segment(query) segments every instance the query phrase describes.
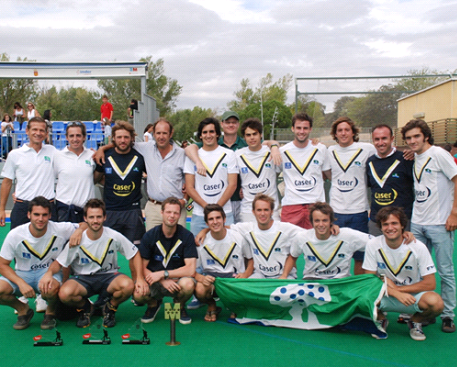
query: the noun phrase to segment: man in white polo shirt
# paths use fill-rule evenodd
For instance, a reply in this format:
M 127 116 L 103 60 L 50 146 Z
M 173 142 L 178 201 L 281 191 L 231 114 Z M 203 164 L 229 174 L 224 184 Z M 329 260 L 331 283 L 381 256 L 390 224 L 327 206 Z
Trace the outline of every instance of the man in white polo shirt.
M 252 202 L 257 194 L 262 193 L 272 197 L 275 202 L 275 210 L 273 216 L 275 220 L 279 221 L 279 215 L 278 211 L 279 203 L 276 180 L 277 180 L 277 167 L 271 161 L 271 154 L 270 150 L 267 146 L 262 144 L 262 134 L 263 128 L 261 122 L 255 118 L 249 118 L 242 123 L 241 132 L 248 146 L 235 151 L 241 179 L 241 185 L 243 197 L 241 203 L 240 221 L 245 222 L 249 221 L 256 222 L 256 219 L 252 211 Z
M 222 206 L 227 217 L 227 224 L 232 224 L 234 221 L 230 199 L 237 186 L 238 169 L 236 163 L 236 158 L 234 152 L 218 145 L 218 139 L 221 134 L 220 122 L 214 118 L 207 118 L 200 122 L 198 129 L 198 135 L 203 143 L 203 147 L 198 150 L 198 155 L 205 166 L 207 171 L 206 176 L 202 176 L 197 173 L 196 165 L 187 157 L 184 172 L 185 172 L 186 188 L 188 194 L 194 201 L 194 206 L 191 224 L 191 231 L 194 235 L 199 233 L 206 225 L 204 219 L 203 210 L 206 205 L 210 203 L 216 203 Z
M 429 251 L 435 250 L 437 269 L 441 279 L 441 293 L 444 303 L 444 309 L 441 315 L 442 321 L 442 331 L 449 333 L 455 332 L 454 311 L 456 304 L 456 286 L 453 261 L 454 239 L 454 232 L 457 228 L 457 168 L 451 155 L 443 149 L 432 145 L 434 143 L 430 127 L 422 120 L 411 120 L 401 130 L 404 139 L 415 155 L 413 170 L 415 195 L 411 225 L 411 232 L 428 247 Z
M 86 139 L 86 127 L 81 121 L 75 121 L 68 124 L 66 130 L 66 137 L 69 143 L 62 151 L 57 151 L 54 157 L 54 172 L 57 179 L 56 192 L 56 198 L 57 218 L 59 222 L 72 222 L 77 223 L 84 222 L 83 215 L 83 207 L 88 200 L 95 197 L 94 184 L 94 176 L 95 164 L 92 159 L 93 151 L 84 147 L 84 143 Z
M 332 124 L 331 133 L 337 144 L 329 147 L 331 167 L 331 175 L 332 185 L 330 191 L 330 204 L 334 210 L 336 219 L 335 223 L 341 227 L 348 227 L 368 234 L 368 209 L 369 207 L 367 193 L 366 163 L 369 157 L 376 153 L 374 146 L 368 143 L 359 142 L 359 129 L 351 119 L 347 117 L 340 117 Z M 363 252 L 355 252 L 354 257 L 355 262 L 354 269 L 355 275 L 362 273 Z
M 28 327 L 34 313 L 27 303 L 22 302 L 15 297 L 22 295 L 28 298 L 32 298 L 41 293 L 48 303 L 45 308 L 46 313 L 40 328 L 44 329 L 52 329 L 56 324 L 55 313 L 58 299 L 57 295 L 62 279 L 62 272 L 58 272 L 49 280 L 50 288 L 45 289 L 38 284 L 51 264 L 61 252 L 78 226 L 70 223 L 57 223 L 50 221 L 50 211 L 51 205 L 45 197 L 36 197 L 30 201 L 28 212 L 30 223 L 22 225 L 10 231 L 6 237 L 0 252 L 0 300 L 1 304 L 14 308 L 18 313 L 18 322 L 13 326 L 17 331 Z M 14 260 L 15 266 L 14 271 L 9 264 Z
M 7 160 L 1 174 L 3 178 L 0 193 L 0 226 L 5 226 L 5 222 L 6 216 L 5 211 L 6 205 L 12 186 L 13 181 L 16 179 L 16 183 L 15 194 L 17 198 L 10 216 L 12 229 L 22 224 L 29 222 L 27 215 L 28 209 L 28 202 L 38 196 L 43 196 L 51 202 L 51 219 L 56 220 L 54 200 L 55 195 L 54 190 L 54 174 L 52 165 L 56 149 L 51 145 L 43 145 L 43 141 L 47 138 L 48 134 L 46 121 L 40 117 L 35 117 L 30 119 L 27 125 L 26 132 L 30 141 L 21 147 L 10 152 Z
M 312 130 L 313 119 L 306 114 L 301 113 L 293 116 L 292 123 L 292 130 L 294 134 L 294 140 L 280 148 L 282 160 L 281 168 L 283 173 L 285 185 L 285 193 L 282 202 L 282 206 L 281 221 L 292 223 L 306 229 L 313 228 L 309 220 L 309 214 L 308 207 L 315 202 L 321 202 L 325 201 L 325 197 L 323 175 L 330 176 L 330 158 L 326 147 L 322 144 L 312 145 L 309 136 Z

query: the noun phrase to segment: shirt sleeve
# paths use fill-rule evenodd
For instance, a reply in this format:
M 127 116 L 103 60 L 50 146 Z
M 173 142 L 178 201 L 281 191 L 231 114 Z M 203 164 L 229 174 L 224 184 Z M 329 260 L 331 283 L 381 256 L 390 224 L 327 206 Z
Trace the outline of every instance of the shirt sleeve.
M 186 174 L 190 174 L 195 175 L 195 164 L 190 158 L 186 157 L 185 159 L 184 172 Z
M 436 154 L 436 158 L 438 162 L 438 164 L 441 169 L 446 177 L 451 181 L 453 177 L 457 176 L 457 166 L 454 161 L 451 155 L 443 149 L 443 153 L 439 150 L 435 151 L 439 154 Z
M 376 239 L 374 238 L 369 241 L 368 242 L 365 249 L 364 261 L 363 262 L 362 268 L 369 271 L 377 271 L 376 250 Z

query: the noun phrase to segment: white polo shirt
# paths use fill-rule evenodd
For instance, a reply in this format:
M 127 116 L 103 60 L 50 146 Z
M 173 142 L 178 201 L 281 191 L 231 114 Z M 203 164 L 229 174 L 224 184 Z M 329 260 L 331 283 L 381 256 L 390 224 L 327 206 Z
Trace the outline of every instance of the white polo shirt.
M 53 163 L 55 175 L 57 179 L 56 192 L 56 200 L 68 205 L 72 204 L 82 208 L 88 200 L 95 197 L 93 173 L 95 169 L 95 163 L 92 158 L 93 151 L 86 148 L 79 156 L 66 147 L 62 150 L 56 152 Z
M 330 203 L 335 213 L 348 214 L 354 214 L 367 211 L 369 208 L 367 192 L 366 162 L 369 157 L 377 152 L 373 145 L 368 143 L 355 142 L 347 147 L 342 147 L 337 144 L 329 147 L 330 158 L 332 174 L 332 185 L 330 191 Z
M 211 232 L 208 232 L 202 245 L 198 247 L 198 254 L 199 252 L 198 262 L 202 267 L 204 272 L 233 275 L 245 272 L 245 259 L 252 259 L 252 254 L 249 245 L 245 240 L 241 234 L 231 229 L 227 229 L 227 232 L 225 238 L 221 240 L 217 240 L 212 237 Z
M 43 196 L 49 200 L 54 199 L 55 195 L 54 190 L 54 185 L 55 181 L 53 167 L 53 162 L 56 151 L 55 147 L 51 145 L 43 145 L 40 151 L 37 152 L 26 144 L 21 147 L 13 150 L 9 153 L 8 158 L 2 170 L 1 176 L 12 180 L 17 179 L 15 194 L 18 199 L 30 201 L 37 196 Z
M 266 278 L 278 278 L 283 272 L 285 263 L 290 251 L 291 247 L 295 241 L 300 241 L 303 234 L 308 231 L 290 223 L 275 221 L 268 230 L 261 230 L 258 226 L 257 222 L 248 222 L 233 224 L 229 227 L 244 236 L 245 240 L 249 243 L 252 253 L 252 257 L 254 261 L 254 273 L 260 273 Z M 289 275 L 296 278 L 296 268 L 293 268 Z
M 76 275 L 87 275 L 109 273 L 113 273 L 117 272 L 119 268 L 118 261 L 118 251 L 128 260 L 134 257 L 138 250 L 138 248 L 119 232 L 107 227 L 103 227 L 103 233 L 101 237 L 95 241 L 91 240 L 87 237 L 87 231 L 84 231 L 80 245 L 72 248 L 66 247 L 62 253 L 58 256 L 57 261 L 64 267 L 70 266 Z
M 370 235 L 348 228 L 341 228 L 339 234 L 335 236 L 331 235 L 327 240 L 321 240 L 316 237 L 314 229 L 307 232 L 300 238 L 300 242 L 292 245 L 290 252 L 291 255 L 296 258 L 303 254 L 305 261 L 305 265 L 303 275 L 303 279 L 323 279 L 342 278 L 351 276 L 350 271 L 351 262 L 353 255 L 356 251 L 364 251 L 367 242 L 372 238 Z
M 423 153 L 415 156 L 415 160 L 413 168 L 413 174 L 415 194 L 415 200 L 413 206 L 413 212 L 411 222 L 422 225 L 444 225 L 452 209 L 454 197 L 454 183 L 450 180 L 457 175 L 457 166 L 449 153 L 440 147 L 432 146 Z
M 426 246 L 421 242 L 417 240 L 406 245 L 404 241 L 398 249 L 392 249 L 386 244 L 384 236 L 379 236 L 371 239 L 367 244 L 362 268 L 371 271 L 375 271 L 379 275 L 384 275 L 390 279 L 397 285 L 403 286 L 417 283 L 422 280 L 423 276 L 436 273 L 436 269 L 430 254 Z
M 279 202 L 276 183 L 277 169 L 275 165 L 269 160 L 271 155 L 270 150 L 267 146 L 262 145 L 260 151 L 252 151 L 247 147 L 234 151 L 237 158 L 237 163 L 241 180 L 241 186 L 243 190 L 243 198 L 241 204 L 241 213 L 252 213 L 252 203 L 256 195 L 260 193 L 265 194 L 274 199 L 275 203 L 275 211 L 279 206 Z
M 280 148 L 282 163 L 281 168 L 282 168 L 285 185 L 285 192 L 282 201 L 282 206 L 301 204 L 311 204 L 319 201 L 324 202 L 325 198 L 324 183 L 322 173 L 324 171 L 330 170 L 330 159 L 327 148 L 323 144 L 313 145 L 309 142 L 305 148 L 298 148 L 292 141 Z
M 78 227 L 78 224 L 63 222 L 59 223 L 50 221 L 49 220 L 46 233 L 38 239 L 31 234 L 29 229 L 30 223 L 23 224 L 10 231 L 6 237 L 0 252 L 0 256 L 9 261 L 15 260 L 15 269 L 22 271 L 31 271 L 48 268 L 53 261 L 57 259 L 58 255 L 62 252 L 66 244 L 73 233 Z
M 238 169 L 234 152 L 228 149 L 218 146 L 214 151 L 205 151 L 202 147 L 198 151 L 199 156 L 207 171 L 206 176 L 202 176 L 196 173 L 196 165 L 187 157 L 183 173 L 195 175 L 195 189 L 206 203 L 216 203 L 227 188 L 229 174 L 238 174 Z M 193 214 L 200 216 L 204 215 L 202 207 L 194 201 Z M 225 214 L 232 213 L 232 207 L 229 199 L 223 207 Z

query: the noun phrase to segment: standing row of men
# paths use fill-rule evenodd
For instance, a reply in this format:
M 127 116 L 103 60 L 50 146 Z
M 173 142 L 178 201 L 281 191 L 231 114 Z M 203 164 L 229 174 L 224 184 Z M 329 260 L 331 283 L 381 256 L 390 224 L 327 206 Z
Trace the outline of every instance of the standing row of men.
M 342 227 L 354 227 L 368 233 L 368 206 L 366 184 L 368 180 L 372 188 L 372 213 L 377 211 L 375 206 L 398 205 L 408 211 L 412 190 L 403 179 L 410 172 L 405 161 L 392 146 L 392 132 L 387 126 L 376 127 L 373 134 L 376 151 L 370 144 L 358 143 L 358 129 L 349 118 L 340 118 L 332 125 L 332 134 L 338 144 L 326 150 L 322 145 L 313 146 L 309 140 L 309 135 L 312 129 L 312 119 L 306 115 L 296 115 L 293 122 L 294 141 L 281 148 L 282 161 L 281 166 L 286 184 L 282 216 L 283 221 L 297 221 L 304 227 L 310 228 L 308 206 L 318 201 L 323 201 L 323 174 L 332 179 L 330 203 L 335 210 L 338 224 Z M 269 154 L 278 153 L 276 144 L 270 141 L 271 153 L 259 144 L 262 131 L 260 126 L 253 121 L 246 121 L 241 128 L 248 145 L 234 156 L 228 151 L 219 149 L 216 142 L 221 134 L 218 120 L 205 119 L 199 126 L 199 134 L 204 146 L 198 151 L 199 159 L 194 157 L 195 166 L 190 162 L 180 164 L 175 161 L 172 169 L 161 171 L 160 166 L 174 154 L 184 159 L 184 153 L 170 142 L 173 131 L 170 124 L 162 120 L 156 123 L 157 135 L 163 129 L 163 139 L 156 137 L 156 143 L 142 147 L 140 143 L 135 144 L 134 149 L 153 149 L 158 155 L 147 154 L 145 164 L 155 164 L 156 169 L 148 172 L 165 172 L 156 179 L 173 178 L 166 184 L 161 184 L 161 188 L 169 186 L 175 189 L 178 198 L 182 196 L 182 179 L 185 172 L 188 193 L 202 209 L 208 203 L 227 204 L 234 190 L 236 174 L 240 172 L 242 190 L 246 209 L 256 194 L 275 184 L 275 169 L 269 160 Z M 457 223 L 456 202 L 452 203 L 447 193 L 454 188 L 457 177 L 454 167 L 448 165 L 446 156 L 432 148 L 433 141 L 427 125 L 419 121 L 413 121 L 404 127 L 403 137 L 417 155 L 414 167 L 414 183 L 416 187 L 416 206 L 426 212 L 430 209 L 434 214 L 439 209 L 442 213 L 437 221 L 430 223 L 431 215 L 413 216 L 412 223 L 428 227 L 414 230 L 416 236 L 421 233 L 427 236 L 431 246 L 436 246 L 438 270 L 443 279 L 442 291 L 446 310 L 443 314 L 443 330 L 452 331 L 456 329 L 453 323 L 455 303 L 455 280 L 453 276 L 452 256 L 441 250 L 452 246 L 441 246 L 444 237 L 451 241 Z M 235 137 L 239 122 L 235 113 L 228 113 L 225 124 L 233 128 L 235 140 L 231 134 L 224 135 L 233 146 L 239 138 Z M 116 166 L 102 168 L 106 179 L 114 172 L 119 176 L 127 177 L 129 165 Z M 148 195 L 152 204 L 158 206 L 162 201 L 153 198 L 155 192 L 149 190 L 156 180 L 150 173 L 148 177 Z M 437 235 L 428 233 L 435 226 L 445 230 L 436 245 L 431 242 Z M 130 151 L 134 136 L 130 132 L 130 144 L 118 143 L 114 150 Z M 198 209 L 192 227 L 194 233 L 204 225 L 204 217 L 198 218 Z M 416 163 L 422 156 L 426 157 L 419 171 Z M 361 259 L 355 272 L 361 273 Z M 120 188 L 128 191 L 129 182 Z M 246 219 L 253 216 L 245 209 Z M 235 204 L 226 210 L 229 216 Z M 19 202 L 23 201 L 15 189 Z M 116 142 L 116 136 L 113 132 L 113 141 Z M 2 205 L 4 191 L 2 186 Z

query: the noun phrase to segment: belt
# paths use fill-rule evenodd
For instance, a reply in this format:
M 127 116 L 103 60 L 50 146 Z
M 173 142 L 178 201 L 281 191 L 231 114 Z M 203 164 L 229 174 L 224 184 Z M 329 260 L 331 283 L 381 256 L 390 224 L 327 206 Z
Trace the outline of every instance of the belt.
M 30 202 L 30 200 L 24 200 L 16 198 L 15 201 L 16 202 L 22 203 L 26 202 Z M 46 199 L 51 203 L 55 202 L 54 201 L 54 199 Z
M 162 202 L 160 201 L 155 200 L 150 198 L 148 198 L 149 201 L 154 204 L 158 205 L 162 205 Z

